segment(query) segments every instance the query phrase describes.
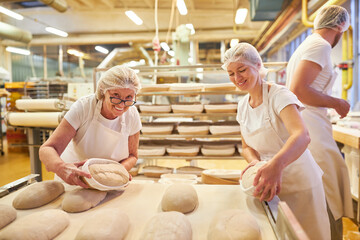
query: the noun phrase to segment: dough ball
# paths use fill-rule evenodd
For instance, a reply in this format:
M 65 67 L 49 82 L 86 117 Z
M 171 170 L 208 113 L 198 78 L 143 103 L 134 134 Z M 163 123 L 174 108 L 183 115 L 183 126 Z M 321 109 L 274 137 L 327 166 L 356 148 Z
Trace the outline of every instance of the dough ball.
M 45 211 L 38 212 L 22 217 L 17 220 L 12 224 L 5 228 L 0 232 L 0 239 L 5 240 L 48 240 L 53 239 L 63 231 L 69 224 L 69 218 L 67 213 L 61 210 L 55 209 L 43 210 Z
M 129 180 L 129 174 L 128 172 L 122 164 L 117 164 L 113 163 L 115 164 L 95 164 L 89 165 L 89 170 L 92 177 L 98 182 L 106 186 L 120 186 L 127 183 Z
M 98 190 L 79 188 L 77 188 L 72 191 L 67 193 L 66 193 L 62 202 L 62 209 L 67 212 L 73 213 L 85 211 L 91 208 L 96 206 L 106 197 L 107 193 L 107 192 L 98 191 Z
M 255 165 L 251 167 L 246 170 L 242 177 L 242 186 L 247 189 L 253 186 L 254 179 L 256 175 L 259 168 L 263 166 L 264 163 L 260 162 Z M 260 163 L 262 164 L 259 164 Z
M 124 239 L 127 233 L 130 226 L 129 218 L 125 213 L 118 209 L 105 209 L 98 212 L 91 216 L 84 224 L 81 228 L 76 236 L 75 240 L 111 240 L 113 239 L 120 240 Z
M 192 230 L 191 225 L 189 221 L 183 213 L 177 212 L 163 212 L 157 214 L 153 217 L 150 220 L 146 225 L 142 233 L 140 239 L 145 240 L 192 240 Z
M 221 212 L 214 217 L 210 225 L 208 233 L 208 240 L 261 240 L 261 234 L 260 229 L 254 217 L 250 214 L 243 210 L 237 209 L 230 209 Z
M 2 204 L 0 204 L 0 229 L 1 229 L 16 219 L 17 215 L 17 213 L 15 209 L 11 206 L 6 205 Z
M 17 209 L 27 209 L 36 208 L 44 205 L 50 202 L 55 199 L 64 192 L 64 186 L 61 182 L 53 180 L 49 180 L 51 181 L 46 181 L 35 183 L 29 186 L 15 197 L 13 201 L 13 206 Z
M 195 189 L 192 185 L 186 184 L 171 184 L 167 189 L 163 196 L 161 204 L 162 206 L 162 210 L 165 211 L 176 211 L 184 213 L 188 213 L 193 211 L 196 207 L 198 204 L 198 197 Z

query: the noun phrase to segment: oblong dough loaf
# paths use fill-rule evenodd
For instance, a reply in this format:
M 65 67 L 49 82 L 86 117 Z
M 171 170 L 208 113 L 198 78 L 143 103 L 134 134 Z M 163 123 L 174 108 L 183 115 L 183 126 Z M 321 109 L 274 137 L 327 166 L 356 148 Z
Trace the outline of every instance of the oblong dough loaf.
M 11 206 L 6 205 L 2 204 L 0 204 L 0 229 L 1 229 L 16 219 L 17 215 L 17 213 L 15 209 Z
M 167 189 L 163 196 L 161 204 L 163 212 L 164 211 L 176 211 L 184 213 L 188 213 L 193 211 L 195 209 L 198 204 L 198 196 L 195 189 L 192 185 L 188 184 L 171 184 Z
M 221 212 L 214 217 L 210 225 L 208 233 L 208 240 L 230 240 L 234 239 L 251 240 L 261 240 L 261 234 L 259 226 L 256 221 L 254 217 L 250 214 L 243 210 L 237 209 L 230 209 Z
M 61 210 L 55 209 L 50 209 L 39 212 L 33 213 L 18 219 L 14 223 L 3 229 L 0 233 L 0 239 L 5 240 L 49 240 L 54 238 L 62 232 L 69 224 L 69 218 L 67 213 Z
M 128 231 L 130 224 L 128 216 L 125 213 L 118 209 L 106 209 L 98 212 L 91 216 L 84 224 L 81 228 L 76 236 L 75 240 L 111 240 L 116 239 L 120 240 L 124 239 Z
M 98 182 L 106 186 L 120 186 L 126 184 L 129 180 L 129 174 L 128 172 L 122 164 L 117 164 L 113 163 L 115 164 L 93 164 L 89 165 L 89 170 L 92 177 Z
M 44 205 L 50 202 L 55 199 L 64 192 L 64 186 L 61 182 L 53 180 L 49 180 L 51 181 L 46 181 L 35 183 L 29 186 L 23 191 L 17 195 L 13 201 L 13 206 L 17 209 L 29 209 L 39 207 Z
M 107 192 L 104 192 L 96 190 L 90 189 L 78 188 L 66 193 L 62 202 L 62 208 L 64 211 L 73 213 L 85 211 L 89 209 L 98 205 L 106 196 Z
M 189 221 L 183 213 L 177 212 L 163 212 L 157 214 L 153 217 L 150 220 L 146 225 L 142 233 L 140 239 L 145 240 L 192 240 L 192 230 L 191 225 Z

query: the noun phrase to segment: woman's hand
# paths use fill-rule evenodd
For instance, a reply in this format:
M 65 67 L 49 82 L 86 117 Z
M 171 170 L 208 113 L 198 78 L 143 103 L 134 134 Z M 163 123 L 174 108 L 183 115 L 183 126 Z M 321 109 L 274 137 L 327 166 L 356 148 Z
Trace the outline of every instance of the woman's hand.
M 261 201 L 271 201 L 275 195 L 279 194 L 281 190 L 282 174 L 282 168 L 278 166 L 277 166 L 276 162 L 272 161 L 269 161 L 260 168 L 259 169 L 254 179 L 253 185 L 256 186 L 253 196 L 258 197 L 259 197 Z
M 248 164 L 248 165 L 241 173 L 240 179 L 242 179 L 243 174 L 245 173 L 247 169 L 255 165 L 259 162 L 260 162 L 260 160 L 256 160 L 258 159 L 254 160 Z
M 83 165 L 85 161 L 77 163 L 74 164 L 70 163 L 66 163 L 64 162 L 61 167 L 60 166 L 57 172 L 55 173 L 67 183 L 71 185 L 78 185 L 84 188 L 90 188 L 79 178 L 82 177 L 91 178 L 91 175 L 77 168 L 77 166 L 79 166 Z

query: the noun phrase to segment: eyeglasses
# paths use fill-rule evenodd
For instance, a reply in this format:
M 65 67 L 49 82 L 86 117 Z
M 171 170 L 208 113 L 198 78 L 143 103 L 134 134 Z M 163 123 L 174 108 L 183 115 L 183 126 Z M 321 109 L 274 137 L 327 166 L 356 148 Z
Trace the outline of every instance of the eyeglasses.
M 127 100 L 123 100 L 119 98 L 115 97 L 110 97 L 110 102 L 114 104 L 121 104 L 123 102 L 125 106 L 130 107 L 128 106 L 133 106 L 136 102 L 137 101 Z

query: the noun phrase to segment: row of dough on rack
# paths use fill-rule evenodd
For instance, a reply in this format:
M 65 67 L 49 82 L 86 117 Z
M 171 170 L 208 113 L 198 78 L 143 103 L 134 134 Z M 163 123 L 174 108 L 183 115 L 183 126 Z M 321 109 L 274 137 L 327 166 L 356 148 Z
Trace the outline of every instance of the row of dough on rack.
M 232 83 L 230 82 L 226 82 L 228 83 L 207 83 L 209 84 L 203 83 L 184 83 L 162 84 L 146 84 L 142 85 L 142 89 L 141 87 L 140 93 L 149 92 L 157 92 L 178 91 L 196 91 L 200 92 L 205 91 L 233 91 L 237 90 L 236 86 Z

